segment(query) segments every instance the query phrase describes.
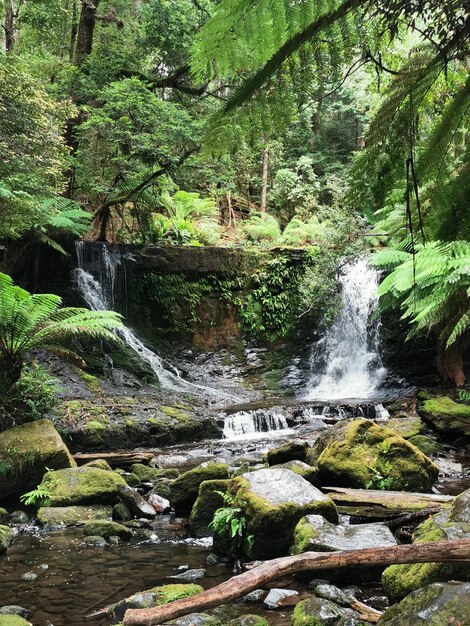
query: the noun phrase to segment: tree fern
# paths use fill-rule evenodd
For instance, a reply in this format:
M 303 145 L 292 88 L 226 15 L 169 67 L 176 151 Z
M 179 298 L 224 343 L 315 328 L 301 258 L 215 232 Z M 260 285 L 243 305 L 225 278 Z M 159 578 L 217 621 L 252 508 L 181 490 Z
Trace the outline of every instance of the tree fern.
M 113 330 L 122 325 L 121 316 L 113 311 L 92 311 L 82 308 L 61 308 L 62 301 L 59 296 L 51 294 L 32 294 L 16 285 L 8 275 L 0 273 L 0 384 L 4 390 L 16 382 L 21 374 L 25 354 L 35 348 L 42 348 L 81 360 L 77 355 L 63 345 L 64 341 L 75 336 L 85 336 L 97 339 L 119 340 Z

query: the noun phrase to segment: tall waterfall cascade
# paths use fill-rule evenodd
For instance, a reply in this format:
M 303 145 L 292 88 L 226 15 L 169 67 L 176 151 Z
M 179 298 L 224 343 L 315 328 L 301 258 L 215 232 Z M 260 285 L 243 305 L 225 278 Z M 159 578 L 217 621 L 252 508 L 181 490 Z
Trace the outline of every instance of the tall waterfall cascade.
M 76 287 L 86 304 L 93 310 L 114 310 L 116 306 L 116 281 L 118 269 L 123 261 L 122 255 L 114 253 L 105 243 L 93 243 L 94 254 L 87 260 L 84 250 L 85 242 L 76 242 L 77 267 L 73 271 L 73 279 Z M 121 338 L 142 360 L 148 364 L 164 388 L 182 391 L 197 390 L 213 395 L 224 396 L 220 392 L 208 387 L 195 384 L 182 379 L 180 373 L 177 368 L 165 362 L 161 357 L 144 345 L 131 329 L 124 326 L 116 332 Z M 123 273 L 125 284 L 125 271 Z
M 311 355 L 311 374 L 306 399 L 324 401 L 344 399 L 363 399 L 375 397 L 387 373 L 380 356 L 379 345 L 379 321 L 370 319 L 377 302 L 378 272 L 368 265 L 367 259 L 361 258 L 344 268 L 339 277 L 342 291 L 342 311 L 323 339 L 316 344 Z

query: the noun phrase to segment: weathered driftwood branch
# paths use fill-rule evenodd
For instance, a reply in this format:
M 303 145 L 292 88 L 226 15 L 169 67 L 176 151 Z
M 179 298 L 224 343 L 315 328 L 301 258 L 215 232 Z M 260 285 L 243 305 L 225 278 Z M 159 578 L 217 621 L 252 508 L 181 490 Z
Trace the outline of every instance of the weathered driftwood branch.
M 366 565 L 373 566 L 408 563 L 470 561 L 470 539 L 454 541 L 446 541 L 380 548 L 376 548 L 328 553 L 307 552 L 300 555 L 280 558 L 268 561 L 221 584 L 194 596 L 175 601 L 163 606 L 146 609 L 132 609 L 127 611 L 124 618 L 124 626 L 156 626 L 189 613 L 212 608 L 235 600 L 277 578 L 304 571 Z
M 440 494 L 432 494 L 392 491 L 353 489 L 334 487 L 326 487 L 322 490 L 334 501 L 341 513 L 360 516 L 385 519 L 425 509 L 429 507 L 437 507 L 453 501 L 454 497 Z
M 137 463 L 148 464 L 155 455 L 151 453 L 134 451 L 132 452 L 95 453 L 75 454 L 73 456 L 78 465 L 82 465 L 91 461 L 100 460 L 102 459 L 107 461 L 111 467 L 129 466 Z

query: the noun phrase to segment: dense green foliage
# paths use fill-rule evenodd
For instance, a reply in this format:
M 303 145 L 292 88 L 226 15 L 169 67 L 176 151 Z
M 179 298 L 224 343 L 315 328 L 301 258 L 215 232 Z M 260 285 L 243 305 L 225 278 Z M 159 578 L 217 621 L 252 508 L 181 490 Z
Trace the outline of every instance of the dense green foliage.
M 37 347 L 63 356 L 72 358 L 83 364 L 83 360 L 69 348 L 64 346 L 64 342 L 74 336 L 86 336 L 98 339 L 118 340 L 113 331 L 121 325 L 121 318 L 118 313 L 107 311 L 91 311 L 81 308 L 61 307 L 62 299 L 58 296 L 50 294 L 31 294 L 13 283 L 11 277 L 0 273 L 0 388 L 3 394 L 19 381 L 23 368 L 25 355 Z

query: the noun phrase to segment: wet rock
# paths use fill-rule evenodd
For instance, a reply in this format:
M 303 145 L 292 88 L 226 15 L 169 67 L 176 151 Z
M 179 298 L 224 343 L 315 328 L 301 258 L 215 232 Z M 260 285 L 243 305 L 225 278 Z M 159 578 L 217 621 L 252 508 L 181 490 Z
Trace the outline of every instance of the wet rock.
M 455 402 L 447 397 L 436 397 L 434 398 L 429 398 L 419 402 L 417 408 L 418 412 L 423 418 L 426 421 L 439 432 L 448 435 L 470 437 L 470 405 Z
M 124 503 L 120 502 L 113 506 L 112 515 L 113 519 L 123 521 L 130 521 L 132 518 L 132 514 L 128 507 Z
M 110 535 L 112 536 L 109 536 L 108 540 L 111 545 L 118 545 L 122 540 L 119 536 L 115 535 Z
M 152 489 L 148 492 L 147 496 L 154 494 L 164 498 L 171 502 L 171 487 L 170 487 L 172 480 L 166 479 L 161 479 L 153 483 Z
M 315 480 L 318 473 L 318 467 L 309 465 L 308 464 L 298 460 L 293 460 L 285 463 L 281 465 L 276 465 L 271 467 L 280 468 L 284 468 L 289 469 L 297 474 L 301 476 L 310 483 L 315 484 Z
M 184 473 L 171 483 L 171 501 L 178 515 L 189 514 L 197 498 L 201 483 L 208 480 L 224 479 L 228 479 L 228 465 L 224 463 L 208 462 Z
M 255 603 L 262 602 L 267 593 L 265 590 L 261 589 L 256 589 L 242 597 L 241 601 L 248 603 Z
M 305 461 L 309 445 L 306 441 L 293 441 L 268 451 L 266 457 L 269 466 L 279 465 L 294 460 Z
M 130 540 L 132 537 L 132 531 L 124 526 L 115 522 L 109 521 L 92 521 L 90 522 L 86 522 L 83 528 L 83 532 L 85 536 L 99 536 L 108 539 L 112 536 L 117 536 L 121 539 L 126 540 Z
M 329 600 L 341 606 L 350 607 L 350 602 L 347 596 L 337 587 L 333 585 L 329 584 L 320 584 L 315 587 L 314 592 L 317 597 Z
M 311 597 L 299 602 L 294 609 L 292 617 L 292 626 L 362 626 L 363 622 L 360 615 L 351 609 L 341 607 L 331 601 L 315 597 Z
M 298 596 L 298 592 L 294 590 L 284 589 L 278 588 L 274 588 L 269 590 L 269 592 L 263 602 L 266 607 L 270 609 L 274 609 L 278 608 L 282 605 L 282 601 L 293 596 Z
M 12 428 L 0 433 L 0 458 L 7 459 L 6 466 L 0 476 L 0 490 L 1 498 L 5 498 L 11 495 L 24 493 L 36 486 L 39 478 L 46 472 L 46 468 L 56 469 L 76 467 L 76 463 L 50 420 L 43 419 Z
M 390 607 L 386 610 L 378 622 L 378 626 L 419 626 L 420 624 L 447 625 L 453 624 L 457 626 L 467 624 L 470 614 L 470 583 L 451 583 L 436 583 L 428 585 L 413 592 L 406 596 L 401 602 Z
M 390 429 L 377 425 L 373 421 L 361 418 L 340 422 L 321 434 L 314 445 L 312 453 L 316 458 L 319 470 L 319 479 L 323 484 L 357 488 L 365 488 L 373 486 L 378 474 L 389 481 L 387 485 L 389 489 L 425 492 L 429 492 L 439 473 L 438 467 L 417 448 Z
M 176 626 L 223 626 L 220 621 L 216 618 L 207 614 L 203 613 L 193 613 L 188 615 L 169 622 L 167 623 Z
M 0 626 L 32 626 L 31 623 L 22 617 L 17 615 L 0 615 Z
M 171 577 L 171 578 L 175 578 L 186 581 L 191 581 L 200 579 L 204 577 L 206 573 L 204 569 L 200 568 L 201 569 L 189 569 Z
M 169 500 L 166 499 L 156 494 L 152 493 L 147 496 L 148 503 L 152 506 L 156 513 L 161 514 L 170 510 L 171 506 Z
M 409 415 L 401 417 L 393 417 L 386 421 L 387 428 L 391 429 L 405 439 L 409 439 L 414 436 L 420 435 L 424 427 L 422 420 L 419 416 Z
M 456 497 L 452 505 L 450 513 L 450 520 L 460 522 L 470 523 L 470 489 L 468 489 Z
M 87 536 L 84 542 L 86 546 L 93 547 L 104 547 L 108 545 L 106 540 L 102 537 L 100 536 Z
M 194 595 L 203 591 L 201 586 L 194 584 L 189 584 L 177 583 L 168 585 L 158 586 L 142 592 L 137 593 L 109 607 L 109 616 L 114 620 L 118 621 L 122 619 L 127 609 L 140 608 L 149 608 L 153 606 L 159 606 L 176 600 Z
M 255 615 L 245 615 L 229 621 L 227 626 L 269 626 L 269 622 L 261 616 Z
M 141 481 L 137 475 L 131 472 L 122 472 L 121 475 L 125 481 L 127 485 L 131 487 L 135 487 L 141 484 Z
M 30 571 L 25 573 L 21 576 L 21 579 L 27 581 L 33 581 L 37 579 L 38 578 L 38 574 L 34 572 Z
M 113 471 L 111 467 L 107 461 L 103 459 L 95 459 L 84 464 L 83 467 L 93 467 L 104 470 L 109 471 Z
M 217 565 L 220 561 L 218 556 L 215 553 L 211 553 L 207 556 L 206 563 L 209 566 Z
M 444 582 L 450 580 L 467 580 L 470 576 L 470 563 L 415 563 L 417 564 L 392 565 L 386 568 L 382 575 L 382 583 L 387 594 L 392 600 L 400 600 L 409 593 L 421 587 L 436 582 Z M 413 535 L 413 543 L 423 543 L 446 540 L 470 539 L 470 524 L 465 522 L 445 521 L 445 516 L 437 516 L 428 519 L 419 526 Z
M 438 442 L 434 438 L 424 435 L 415 435 L 409 438 L 408 440 L 411 444 L 415 446 L 424 454 L 429 457 L 434 456 L 438 453 L 440 447 Z
M 140 480 L 142 482 L 153 482 L 162 478 L 175 479 L 181 474 L 178 469 L 169 468 L 167 469 L 158 469 L 147 466 L 143 464 L 134 464 L 131 468 L 132 473 L 136 475 Z
M 68 525 L 75 525 L 86 521 L 99 520 L 111 520 L 112 514 L 112 507 L 109 505 L 91 505 L 87 506 L 53 507 L 41 507 L 38 511 L 36 516 L 39 523 L 43 525 L 55 526 Z
M 315 578 L 315 579 L 310 580 L 309 585 L 308 585 L 310 589 L 315 589 L 317 586 L 325 584 L 329 584 L 329 581 L 325 579 L 319 579 Z
M 47 472 L 43 478 L 40 486 L 50 494 L 48 498 L 50 506 L 64 506 L 100 503 L 104 504 L 111 503 L 116 499 L 120 489 L 127 485 L 121 476 L 117 473 L 96 468 L 84 467 L 73 468 Z
M 230 481 L 228 480 L 211 480 L 202 482 L 199 488 L 198 497 L 192 508 L 189 520 L 192 533 L 197 537 L 213 536 L 214 529 L 210 527 L 215 511 L 224 506 L 224 499 L 222 494 L 226 492 Z
M 314 513 L 324 516 L 333 522 L 338 522 L 337 510 L 330 498 L 326 496 L 299 475 L 287 469 L 277 469 L 271 468 L 248 473 L 233 479 L 230 488 L 235 497 L 235 503 L 241 510 L 247 521 L 247 533 L 253 536 L 253 541 L 243 547 L 249 559 L 261 559 L 270 558 L 287 553 L 293 539 L 293 531 L 296 524 L 305 514 Z
M 1 607 L 0 608 L 0 615 L 15 615 L 27 619 L 31 612 L 27 609 L 17 605 L 6 605 Z
M 362 591 L 359 587 L 354 585 L 350 585 L 350 586 L 343 588 L 342 591 L 348 598 L 358 598 L 362 595 Z
M 10 527 L 5 526 L 0 526 L 0 554 L 6 551 L 12 541 L 14 534 Z
M 155 517 L 156 513 L 153 507 L 145 501 L 143 497 L 134 489 L 127 485 L 118 490 L 119 497 L 132 513 L 138 517 L 153 518 Z
M 9 516 L 9 522 L 13 525 L 23 525 L 28 524 L 29 520 L 29 519 L 28 515 L 23 511 L 21 510 L 17 510 L 12 512 Z
M 324 552 L 393 546 L 397 545 L 396 539 L 388 528 L 380 524 L 340 525 L 333 525 L 320 515 L 308 515 L 299 521 L 295 529 L 294 538 L 294 553 L 299 554 L 307 551 Z
M 9 513 L 8 512 L 5 508 L 1 507 L 0 508 L 0 520 L 4 518 L 8 517 Z

